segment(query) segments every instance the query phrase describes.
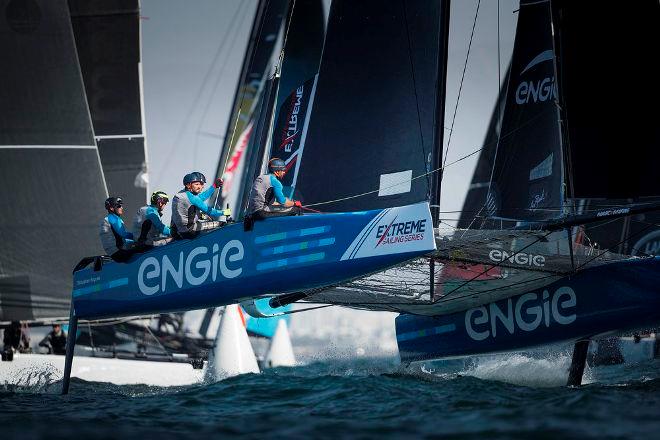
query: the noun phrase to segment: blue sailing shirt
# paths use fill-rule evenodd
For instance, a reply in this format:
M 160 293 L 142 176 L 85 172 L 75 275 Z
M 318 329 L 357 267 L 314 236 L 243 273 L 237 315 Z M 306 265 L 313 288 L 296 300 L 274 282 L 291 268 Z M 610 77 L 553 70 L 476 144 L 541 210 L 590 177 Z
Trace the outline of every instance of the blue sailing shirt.
M 218 217 L 223 215 L 222 212 L 207 205 L 205 201 L 212 196 L 215 190 L 215 186 L 210 186 L 209 188 L 199 194 L 200 195 L 194 195 L 191 191 L 186 191 L 187 198 L 191 204 L 195 206 L 203 212 L 212 217 Z
M 112 255 L 120 249 L 125 249 L 131 246 L 134 242 L 134 238 L 133 234 L 127 231 L 121 218 L 114 213 L 110 213 L 102 219 L 100 230 L 100 237 L 104 250 L 108 255 Z
M 283 186 L 279 179 L 274 175 L 270 173 L 270 179 L 271 185 L 274 191 L 274 196 L 278 203 L 282 204 L 286 204 L 286 198 L 283 193 Z
M 153 226 L 158 232 L 158 233 L 162 234 L 166 236 L 170 236 L 170 228 L 164 224 L 161 220 L 161 218 L 157 208 L 153 206 L 149 205 L 146 210 L 145 217 L 146 220 L 151 220 Z
M 119 235 L 124 241 L 124 246 L 132 244 L 134 241 L 134 237 L 132 233 L 127 231 L 122 218 L 114 213 L 110 213 L 106 218 L 117 235 Z

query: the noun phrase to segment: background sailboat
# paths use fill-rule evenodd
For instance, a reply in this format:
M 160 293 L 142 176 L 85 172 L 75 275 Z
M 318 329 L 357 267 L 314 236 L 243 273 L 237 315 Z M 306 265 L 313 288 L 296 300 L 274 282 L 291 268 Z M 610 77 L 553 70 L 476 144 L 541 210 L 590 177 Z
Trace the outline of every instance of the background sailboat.
M 600 157 L 606 168 L 613 166 L 615 146 L 624 140 L 619 137 L 606 138 L 593 123 L 594 115 L 586 111 L 587 99 L 571 93 L 581 87 L 592 87 L 583 65 L 601 54 L 589 52 L 595 34 L 600 35 L 600 26 L 612 12 L 605 8 L 592 15 L 592 5 L 570 6 L 562 2 L 550 3 L 522 2 L 516 43 L 506 106 L 484 207 L 488 210 L 484 216 L 491 223 L 486 228 L 514 226 L 541 220 L 547 224 L 550 231 L 578 212 L 573 205 L 580 198 L 609 197 L 608 209 L 590 214 L 596 218 L 608 219 L 616 213 L 611 200 L 625 193 L 636 198 L 656 194 L 647 174 L 638 175 L 632 163 L 624 163 L 620 173 L 625 176 L 625 184 L 596 186 L 597 178 L 587 178 L 592 172 L 584 156 L 597 144 L 608 153 Z M 354 307 L 403 310 L 412 313 L 434 315 L 432 320 L 407 315 L 398 320 L 399 347 L 404 359 L 418 359 L 424 356 L 444 356 L 469 353 L 472 348 L 469 340 L 456 338 L 455 329 L 461 328 L 462 310 L 468 310 L 465 320 L 466 327 L 474 313 L 482 313 L 481 304 L 545 286 L 562 279 L 576 269 L 624 259 L 603 249 L 596 251 L 575 247 L 573 233 L 563 238 L 559 235 L 506 232 L 508 238 L 498 234 L 472 233 L 468 231 L 455 235 L 460 239 L 441 247 L 437 256 L 446 266 L 483 264 L 487 268 L 470 278 L 451 282 L 444 267 L 438 280 L 431 265 L 431 284 L 423 282 L 430 275 L 407 278 L 408 298 L 388 287 L 379 292 L 377 286 L 388 284 L 383 278 L 375 277 L 372 285 L 356 284 L 352 292 L 325 292 L 313 295 L 318 301 L 348 304 Z M 631 126 L 645 127 L 635 132 L 634 143 L 637 153 L 626 158 L 630 161 L 652 163 L 659 135 L 645 112 L 637 111 L 622 118 Z M 621 315 L 617 321 L 583 323 L 580 328 L 581 336 L 627 326 L 643 326 L 654 320 L 650 317 Z M 525 334 L 488 340 L 479 350 L 500 350 L 508 344 L 520 346 L 571 337 L 556 330 L 552 333 L 535 340 Z M 651 2 L 629 10 L 619 20 L 627 26 L 647 29 L 653 27 L 648 17 L 657 17 L 659 7 Z M 611 98 L 592 93 L 585 96 L 599 104 L 599 116 L 608 108 Z M 646 206 L 627 206 L 617 213 L 643 212 Z M 438 323 L 438 316 L 458 311 L 455 323 L 450 319 Z M 504 268 L 489 281 L 479 279 L 479 275 L 489 276 L 489 269 Z M 642 276 L 641 284 L 653 278 L 653 262 Z M 644 58 L 635 54 L 626 54 L 626 60 L 633 65 Z M 633 308 L 652 303 L 655 297 L 651 294 Z M 625 36 L 632 44 L 639 37 L 632 31 Z M 576 315 L 565 321 L 555 314 L 559 323 L 565 325 L 572 323 Z M 508 321 L 502 321 L 511 335 L 516 327 Z M 476 255 L 480 246 L 487 252 L 481 258 Z M 516 257 L 525 250 L 526 262 Z M 548 259 L 553 255 L 564 258 L 564 267 L 559 259 Z M 617 77 L 626 77 L 626 72 L 617 70 Z M 490 336 L 494 337 L 497 325 L 493 324 Z M 590 302 L 584 292 L 579 300 Z M 640 66 L 640 70 L 654 70 L 648 66 Z M 592 34 L 585 30 L 592 23 Z M 470 334 L 481 341 L 481 334 Z M 539 253 L 544 261 L 534 260 Z M 629 293 L 637 288 L 627 285 Z M 579 218 L 589 220 L 589 213 Z M 565 305 L 575 305 L 575 298 Z M 581 222 L 576 219 L 568 228 Z M 388 293 L 396 298 L 384 299 Z M 618 98 L 621 89 L 612 94 Z M 546 274 L 533 274 L 538 269 Z M 370 287 L 372 295 L 364 294 Z M 442 299 L 434 299 L 436 292 Z M 609 112 L 603 119 L 611 118 Z M 556 306 L 553 298 L 553 314 Z

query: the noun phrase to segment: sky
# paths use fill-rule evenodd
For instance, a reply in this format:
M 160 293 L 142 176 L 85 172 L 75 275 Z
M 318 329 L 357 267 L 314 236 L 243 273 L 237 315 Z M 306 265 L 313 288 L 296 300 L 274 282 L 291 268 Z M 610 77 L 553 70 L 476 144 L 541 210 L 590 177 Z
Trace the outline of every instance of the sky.
M 210 181 L 215 172 L 257 0 L 142 0 L 142 54 L 147 150 L 151 191 L 158 189 L 172 194 L 180 189 L 183 175 L 193 170 L 202 171 Z M 518 0 L 487 1 L 462 0 L 452 2 L 445 124 L 445 148 L 452 128 L 451 139 L 445 160 L 449 163 L 481 147 L 499 88 L 499 80 L 506 69 L 512 48 Z M 350 311 L 338 307 L 293 315 L 292 334 L 302 339 L 309 337 L 338 337 L 338 329 L 342 327 L 343 338 L 364 346 L 371 340 L 384 347 L 392 348 L 394 314 Z M 441 211 L 460 210 L 471 179 L 478 154 L 446 169 L 442 186 Z M 465 64 L 474 18 L 479 3 L 479 12 L 467 65 Z M 453 218 L 458 214 L 442 214 L 443 218 Z M 498 5 L 500 21 L 500 33 L 498 37 Z M 169 218 L 170 212 L 167 208 L 164 218 Z

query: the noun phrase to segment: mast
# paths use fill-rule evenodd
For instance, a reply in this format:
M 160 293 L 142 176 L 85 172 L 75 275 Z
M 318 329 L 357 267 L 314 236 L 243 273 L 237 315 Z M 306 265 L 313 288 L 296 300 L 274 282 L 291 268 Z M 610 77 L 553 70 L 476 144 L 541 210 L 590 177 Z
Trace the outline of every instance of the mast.
M 264 26 L 265 12 L 268 0 L 259 0 L 252 25 L 249 42 L 243 60 L 240 77 L 233 100 L 230 117 L 228 120 L 220 156 L 218 163 L 216 175 L 222 176 L 227 158 L 231 150 L 232 134 L 235 130 L 237 122 L 240 116 L 240 107 L 243 95 L 245 92 L 243 87 L 248 81 L 249 70 L 251 66 L 255 49 L 258 44 L 260 33 Z
M 451 0 L 446 0 L 441 2 L 440 11 L 440 18 L 441 22 L 439 35 L 440 43 L 438 75 L 436 110 L 435 118 L 436 122 L 436 135 L 434 141 L 431 163 L 429 171 L 440 169 L 442 165 L 442 152 L 444 140 L 444 122 L 446 94 L 447 65 L 448 55 L 449 35 Z M 432 209 L 431 212 L 434 227 L 439 227 L 439 215 L 441 191 L 441 184 L 444 170 L 440 170 L 437 175 L 431 174 L 432 183 L 431 188 L 431 206 L 435 205 L 437 209 Z

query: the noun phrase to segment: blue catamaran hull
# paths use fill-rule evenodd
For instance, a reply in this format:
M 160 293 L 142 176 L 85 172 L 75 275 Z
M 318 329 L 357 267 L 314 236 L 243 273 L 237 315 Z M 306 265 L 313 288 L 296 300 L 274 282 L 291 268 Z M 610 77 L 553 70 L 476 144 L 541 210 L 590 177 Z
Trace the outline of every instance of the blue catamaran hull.
M 368 211 L 273 218 L 255 223 L 252 231 L 244 231 L 243 224 L 232 224 L 190 240 L 182 240 L 137 256 L 128 263 L 107 263 L 97 272 L 92 267 L 74 273 L 73 307 L 76 318 L 91 319 L 191 310 L 224 305 L 263 295 L 302 291 L 326 287 L 390 267 L 434 250 L 435 244 L 428 202 L 408 206 Z
M 401 361 L 406 362 L 510 351 L 552 343 L 577 340 L 615 331 L 622 331 L 657 326 L 660 321 L 660 257 L 640 259 L 632 259 L 587 269 L 569 277 L 563 278 L 538 290 L 452 314 L 432 317 L 404 314 L 396 317 L 396 331 Z

